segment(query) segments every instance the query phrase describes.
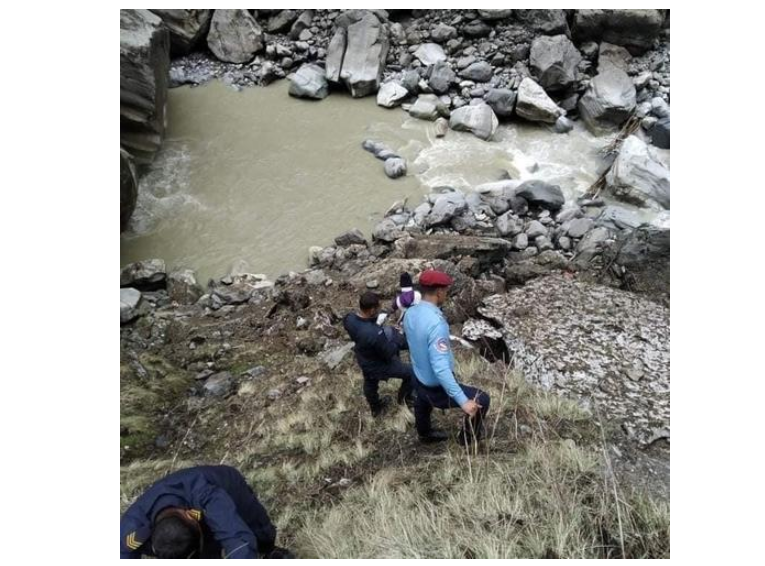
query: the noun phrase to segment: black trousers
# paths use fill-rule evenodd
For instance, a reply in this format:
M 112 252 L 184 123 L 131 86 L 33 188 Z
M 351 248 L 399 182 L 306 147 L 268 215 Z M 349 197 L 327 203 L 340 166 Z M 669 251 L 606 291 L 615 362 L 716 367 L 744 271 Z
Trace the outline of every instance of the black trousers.
M 421 383 L 415 377 L 416 398 L 414 404 L 415 425 L 419 435 L 427 435 L 431 430 L 431 416 L 433 408 L 447 409 L 460 407 L 446 392 L 441 386 L 427 387 Z M 479 440 L 483 433 L 483 422 L 489 408 L 490 398 L 488 394 L 474 387 L 459 383 L 465 395 L 470 399 L 474 400 L 482 407 L 474 417 L 463 416 L 463 433 L 467 434 L 472 431 Z
M 410 401 L 413 395 L 413 391 L 415 378 L 411 365 L 401 362 L 401 360 L 394 360 L 382 371 L 377 371 L 371 375 L 364 375 L 363 388 L 363 393 L 369 405 L 373 412 L 378 411 L 381 407 L 381 402 L 378 391 L 380 381 L 386 381 L 389 379 L 401 379 L 401 383 L 397 396 L 398 403 Z

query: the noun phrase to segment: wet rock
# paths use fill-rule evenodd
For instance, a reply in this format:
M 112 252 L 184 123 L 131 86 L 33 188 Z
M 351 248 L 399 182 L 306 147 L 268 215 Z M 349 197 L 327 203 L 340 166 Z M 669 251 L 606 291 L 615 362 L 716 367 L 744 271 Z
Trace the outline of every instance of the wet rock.
M 357 227 L 338 236 L 334 238 L 335 243 L 339 246 L 347 246 L 355 244 L 362 245 L 367 245 L 367 242 L 365 238 L 363 233 Z
M 472 64 L 459 72 L 460 76 L 478 82 L 484 83 L 489 81 L 493 75 L 493 69 L 491 65 L 483 60 Z
M 166 269 L 164 260 L 160 259 L 150 259 L 129 264 L 121 270 L 120 279 L 120 287 L 133 287 L 140 290 L 149 291 L 165 287 L 166 281 Z
M 407 170 L 406 161 L 399 157 L 391 157 L 384 162 L 384 171 L 387 176 L 392 179 L 395 179 L 406 175 Z
M 137 317 L 139 313 L 138 309 L 142 295 L 137 289 L 131 288 L 120 288 L 120 308 L 121 324 L 125 324 L 131 321 Z
M 414 56 L 424 64 L 424 65 L 429 66 L 441 61 L 446 61 L 447 57 L 446 54 L 441 46 L 435 43 L 424 43 L 417 48 L 414 52 Z
M 381 86 L 377 94 L 377 104 L 382 107 L 391 108 L 397 106 L 405 99 L 409 96 L 409 91 L 399 83 L 394 81 L 390 81 L 381 85 Z
M 449 127 L 449 123 L 444 117 L 439 117 L 435 123 L 435 134 L 437 138 L 443 137 L 447 134 Z
M 523 23 L 529 28 L 548 35 L 563 34 L 569 35 L 569 28 L 567 23 L 565 11 L 561 9 L 529 9 L 521 10 L 514 10 L 514 15 L 517 20 Z
M 565 396 L 590 400 L 597 404 L 600 415 L 616 426 L 627 424 L 635 433 L 634 439 L 640 444 L 648 442 L 655 428 L 668 428 L 670 415 L 670 339 L 669 310 L 653 301 L 632 293 L 604 286 L 588 284 L 562 275 L 555 275 L 528 282 L 525 286 L 510 289 L 507 294 L 487 297 L 478 308 L 480 315 L 499 326 L 514 361 L 531 383 Z M 624 372 L 639 367 L 644 373 L 638 381 L 624 377 Z
M 516 107 L 516 113 L 521 117 L 531 121 L 537 121 L 549 123 L 555 123 L 559 116 L 563 115 L 563 110 L 556 105 L 553 101 L 538 84 L 531 79 L 527 77 L 522 80 L 518 89 Z
M 473 133 L 477 137 L 487 141 L 492 138 L 498 126 L 498 120 L 491 107 L 484 103 L 476 105 L 464 106 L 455 110 L 451 114 L 449 124 L 452 129 L 458 131 L 465 131 Z
M 606 185 L 615 197 L 640 206 L 662 207 L 666 209 L 670 209 L 670 177 L 669 170 L 657 159 L 652 155 L 647 145 L 636 136 L 631 135 L 622 143 L 620 151 L 606 177 Z
M 600 40 L 627 47 L 633 54 L 641 53 L 650 48 L 661 31 L 663 21 L 663 17 L 660 11 L 655 9 L 622 9 L 614 10 L 592 9 L 581 9 L 576 11 L 572 32 L 574 39 L 578 42 L 590 40 Z
M 424 94 L 419 96 L 416 101 L 409 110 L 409 113 L 412 117 L 420 119 L 433 121 L 437 119 L 442 112 L 443 103 L 439 100 L 437 96 L 432 94 Z
M 560 92 L 570 87 L 578 78 L 578 65 L 582 60 L 582 56 L 570 40 L 564 34 L 554 36 L 539 36 L 532 42 L 530 54 L 530 66 L 539 85 L 547 92 Z
M 120 149 L 120 230 L 123 231 L 126 229 L 135 207 L 137 198 L 138 186 L 135 169 L 131 155 L 123 149 Z
M 573 130 L 574 126 L 573 122 L 565 116 L 560 116 L 556 121 L 554 125 L 553 130 L 557 133 L 567 133 Z
M 651 142 L 656 146 L 663 149 L 670 149 L 670 117 L 668 116 L 659 119 L 651 130 Z
M 329 45 L 326 63 L 326 74 L 329 81 L 345 84 L 355 98 L 376 93 L 379 88 L 386 59 L 389 45 L 387 28 L 383 27 L 376 15 L 366 10 L 346 12 L 348 19 L 343 22 L 347 27 L 343 27 L 340 23 Z
M 152 161 L 165 135 L 165 114 L 168 84 L 170 39 L 169 34 L 159 17 L 146 10 L 122 9 L 120 13 L 120 144 L 134 159 L 137 164 L 147 164 Z
M 563 207 L 565 202 L 565 198 L 559 186 L 550 184 L 539 180 L 531 180 L 525 182 L 519 186 L 516 192 L 516 196 L 524 198 L 530 204 L 541 207 L 547 210 L 556 211 Z
M 484 100 L 492 109 L 499 118 L 508 118 L 512 116 L 515 107 L 516 97 L 516 93 L 510 89 L 502 88 L 488 90 L 490 91 L 485 95 Z
M 430 35 L 433 41 L 437 43 L 444 43 L 451 39 L 457 38 L 457 29 L 444 23 L 440 22 L 431 30 Z
M 167 288 L 170 299 L 182 305 L 191 305 L 196 303 L 203 294 L 203 290 L 197 281 L 196 276 L 194 271 L 190 269 L 180 269 L 169 273 L 167 281 Z
M 573 238 L 581 238 L 593 227 L 594 223 L 593 219 L 587 218 L 579 218 L 571 221 L 567 231 L 567 235 Z
M 226 370 L 212 375 L 204 382 L 203 389 L 205 395 L 217 397 L 222 397 L 230 393 L 233 389 L 234 381 L 232 374 Z
M 161 18 L 170 33 L 172 54 L 185 54 L 190 52 L 207 33 L 212 15 L 212 10 L 202 9 L 154 9 L 149 10 Z
M 251 61 L 255 54 L 264 49 L 263 32 L 249 11 L 240 9 L 215 9 L 207 38 L 208 47 L 219 60 L 232 63 L 243 63 Z
M 596 135 L 619 127 L 630 116 L 636 105 L 636 91 L 633 83 L 626 73 L 612 66 L 608 66 L 605 71 L 598 74 L 591 82 L 585 93 L 580 100 L 578 105 L 580 114 L 587 127 Z
M 328 84 L 324 69 L 314 64 L 304 64 L 299 68 L 297 72 L 288 77 L 290 82 L 289 95 L 300 98 L 321 99 L 325 98 L 328 94 Z
M 449 65 L 443 61 L 439 61 L 430 67 L 428 81 L 430 87 L 436 94 L 443 94 L 447 92 L 452 84 L 456 81 L 456 75 Z

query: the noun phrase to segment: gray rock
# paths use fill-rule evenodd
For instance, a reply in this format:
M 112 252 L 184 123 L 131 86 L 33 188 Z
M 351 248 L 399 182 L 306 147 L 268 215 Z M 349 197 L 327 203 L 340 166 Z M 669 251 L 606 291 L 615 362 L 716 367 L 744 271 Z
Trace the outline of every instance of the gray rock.
M 635 135 L 631 135 L 622 143 L 620 151 L 606 177 L 606 185 L 615 197 L 640 206 L 662 207 L 666 209 L 670 209 L 670 174 L 668 169 L 650 153 L 648 146 Z
M 670 149 L 670 117 L 668 116 L 659 119 L 651 130 L 651 142 L 656 146 L 663 149 Z
M 203 290 L 197 281 L 196 276 L 194 271 L 190 269 L 180 269 L 172 272 L 168 275 L 167 282 L 167 288 L 170 299 L 180 304 L 187 305 L 195 304 L 203 294 Z
M 625 72 L 628 72 L 630 63 L 632 57 L 628 50 L 621 46 L 611 44 L 606 42 L 602 42 L 599 47 L 598 66 L 598 73 L 603 72 L 609 66 L 615 67 Z
M 446 54 L 441 46 L 435 43 L 424 43 L 417 48 L 414 52 L 414 56 L 427 66 L 432 65 L 440 61 L 446 61 L 447 57 Z
M 611 232 L 605 227 L 600 226 L 590 230 L 580 241 L 576 248 L 576 262 L 580 265 L 585 265 L 590 262 L 593 258 L 601 253 L 603 246 L 611 237 Z
M 288 77 L 290 82 L 289 95 L 300 98 L 321 99 L 325 98 L 328 94 L 328 83 L 324 69 L 314 64 L 304 64 L 293 74 Z
M 539 180 L 531 180 L 525 182 L 518 187 L 516 195 L 523 198 L 531 204 L 548 210 L 555 211 L 563 207 L 565 202 L 565 198 L 559 186 L 550 184 Z
M 512 15 L 513 11 L 512 9 L 479 9 L 477 11 L 480 18 L 484 20 L 491 21 L 499 20 L 508 18 Z
M 651 107 L 651 113 L 655 115 L 656 117 L 661 118 L 670 117 L 670 107 L 665 100 L 660 97 L 655 97 L 650 101 Z
M 400 225 L 390 218 L 385 218 L 375 226 L 372 231 L 373 239 L 385 242 L 392 242 L 406 235 L 402 230 Z
M 417 94 L 418 90 L 418 85 L 420 80 L 420 76 L 415 70 L 409 70 L 404 72 L 401 80 L 402 86 L 407 89 L 410 94 Z
M 570 238 L 566 236 L 561 236 L 558 240 L 558 246 L 559 246 L 561 250 L 568 251 L 570 250 L 572 246 Z
M 664 18 L 660 11 L 655 9 L 621 9 L 615 10 L 593 9 L 581 9 L 576 11 L 572 32 L 574 39 L 578 42 L 590 40 L 600 40 L 627 47 L 632 53 L 640 53 L 650 48 L 661 31 Z
M 409 113 L 412 117 L 420 119 L 433 121 L 436 120 L 441 113 L 439 108 L 443 106 L 437 96 L 432 94 L 424 94 L 419 96 L 413 105 L 409 108 Z
M 452 84 L 456 81 L 456 75 L 449 65 L 443 61 L 439 61 L 430 67 L 429 71 L 428 84 L 433 91 L 438 94 L 443 94 L 447 92 Z
M 594 223 L 593 219 L 587 218 L 578 218 L 571 221 L 568 228 L 567 233 L 569 237 L 576 238 L 581 238 L 593 227 Z
M 406 161 L 399 157 L 392 157 L 386 160 L 385 159 L 384 168 L 385 173 L 390 179 L 395 179 L 406 175 L 407 169 Z
M 589 129 L 594 133 L 598 134 L 618 128 L 630 116 L 636 105 L 636 91 L 633 83 L 626 73 L 613 66 L 607 66 L 606 70 L 598 74 L 592 81 L 579 102 L 580 115 Z
M 205 395 L 217 397 L 221 397 L 229 394 L 232 390 L 234 383 L 233 377 L 231 373 L 227 371 L 223 371 L 212 375 L 204 381 L 203 390 Z
M 532 220 L 529 224 L 525 232 L 529 239 L 534 240 L 538 237 L 547 235 L 547 229 L 542 223 L 537 220 Z
M 153 290 L 165 286 L 166 278 L 166 269 L 164 260 L 160 259 L 150 259 L 129 264 L 121 270 L 120 283 L 120 287 L 134 287 L 141 290 Z
M 137 289 L 131 288 L 120 288 L 120 306 L 121 324 L 124 324 L 134 319 L 138 316 L 138 309 L 142 295 Z
M 129 152 L 137 164 L 147 164 L 151 162 L 165 135 L 165 115 L 169 70 L 170 36 L 161 19 L 147 10 L 120 10 L 120 146 Z
M 130 154 L 121 148 L 120 153 L 120 230 L 124 231 L 127 227 L 135 207 L 137 199 L 138 186 L 135 168 Z
M 204 9 L 153 9 L 149 11 L 160 17 L 170 33 L 172 54 L 185 54 L 192 50 L 204 36 L 208 29 L 213 11 Z
M 378 91 L 387 55 L 389 44 L 387 27 L 382 26 L 376 15 L 367 11 L 353 11 L 347 22 L 347 29 L 339 25 L 329 45 L 326 63 L 327 80 L 345 84 L 353 97 L 362 97 Z
M 305 41 L 304 37 L 304 33 L 310 27 L 314 17 L 314 10 L 304 10 L 298 17 L 296 21 L 292 25 L 289 34 L 290 39 L 294 41 L 300 39 L 301 41 Z
M 243 63 L 251 61 L 255 54 L 263 50 L 264 46 L 263 32 L 253 17 L 247 10 L 239 9 L 216 9 L 213 15 L 207 39 L 208 46 L 215 56 L 221 61 L 235 63 Z
M 568 35 L 569 31 L 565 11 L 561 9 L 516 9 L 514 13 L 515 18 L 526 25 L 529 28 L 548 35 L 563 34 Z
M 483 21 L 476 19 L 463 26 L 462 30 L 464 34 L 468 36 L 473 38 L 484 37 L 488 36 L 492 32 L 492 28 Z
M 294 10 L 288 9 L 280 10 L 277 14 L 270 17 L 266 25 L 266 30 L 271 33 L 283 32 L 290 28 L 298 17 L 298 13 Z
M 613 230 L 634 229 L 640 226 L 642 222 L 636 213 L 623 207 L 610 205 L 603 208 L 601 213 L 596 220 L 596 224 L 600 226 L 604 226 Z
M 486 95 L 485 94 L 484 100 L 492 109 L 499 118 L 509 118 L 513 113 L 515 107 L 516 97 L 516 93 L 512 90 L 504 88 L 490 89 Z
M 409 91 L 399 83 L 394 81 L 390 81 L 381 85 L 376 100 L 378 105 L 388 108 L 392 108 L 399 105 L 401 102 L 409 96 Z
M 554 125 L 553 130 L 557 133 L 567 133 L 573 130 L 574 126 L 573 122 L 565 116 L 560 116 L 556 121 Z
M 467 131 L 472 133 L 477 137 L 487 141 L 492 138 L 498 126 L 498 120 L 491 107 L 484 103 L 474 105 L 464 106 L 455 110 L 451 113 L 449 124 L 452 129 L 458 131 Z
M 578 78 L 578 65 L 582 60 L 582 56 L 570 40 L 564 34 L 554 36 L 539 36 L 532 42 L 530 54 L 530 66 L 539 85 L 548 92 L 558 92 L 568 89 Z
M 495 221 L 495 226 L 501 236 L 509 236 L 513 237 L 519 234 L 523 231 L 523 226 L 521 220 L 513 216 L 511 212 L 507 212 L 497 217 Z
M 438 43 L 444 43 L 451 39 L 457 38 L 457 29 L 441 22 L 436 25 L 430 33 L 432 40 Z
M 527 77 L 521 81 L 518 89 L 516 107 L 516 113 L 523 118 L 532 121 L 539 121 L 553 124 L 564 113 L 537 83 Z
M 354 346 L 354 342 L 349 342 L 344 345 L 324 353 L 319 356 L 320 361 L 324 363 L 330 371 L 334 370 L 339 366 L 349 353 L 353 351 Z
M 430 212 L 425 220 L 425 225 L 429 227 L 442 224 L 461 214 L 467 210 L 468 206 L 464 194 L 457 192 L 450 192 L 438 196 Z
M 493 68 L 487 61 L 479 61 L 474 63 L 473 63 L 466 68 L 460 71 L 460 76 L 478 82 L 488 82 L 493 76 Z
M 365 238 L 363 233 L 357 227 L 338 236 L 334 240 L 336 245 L 345 247 L 356 244 L 361 245 L 367 245 L 367 242 Z
M 307 272 L 303 275 L 307 284 L 313 286 L 325 286 L 331 284 L 331 280 L 323 270 L 319 269 L 314 269 Z M 356 231 L 355 228 L 351 233 Z M 366 244 L 366 240 L 364 240 L 364 244 Z M 358 242 L 353 242 L 354 245 Z M 353 245 L 351 244 L 343 244 L 346 245 Z M 336 240 L 337 243 L 337 237 Z
M 282 396 L 282 392 L 278 389 L 271 389 L 266 394 L 268 399 L 272 401 L 276 400 Z
M 514 239 L 513 244 L 514 249 L 522 251 L 528 248 L 528 237 L 526 233 L 522 233 L 517 235 Z
M 435 133 L 437 138 L 443 137 L 447 134 L 449 127 L 449 123 L 444 117 L 439 117 L 435 123 Z
M 553 250 L 554 246 L 550 240 L 546 235 L 542 235 L 535 238 L 535 246 L 539 251 L 541 253 L 549 250 Z
M 567 221 L 572 220 L 576 218 L 581 218 L 583 215 L 583 211 L 578 206 L 561 210 L 556 216 L 556 221 L 559 223 L 563 223 Z

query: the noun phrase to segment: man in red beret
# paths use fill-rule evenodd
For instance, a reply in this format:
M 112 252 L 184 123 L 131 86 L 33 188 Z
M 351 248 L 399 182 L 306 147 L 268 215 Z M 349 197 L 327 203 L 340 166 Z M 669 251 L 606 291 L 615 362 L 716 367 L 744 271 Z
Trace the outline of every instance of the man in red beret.
M 449 288 L 453 282 L 450 276 L 440 271 L 429 270 L 422 273 L 419 280 L 422 294 L 421 302 L 408 308 L 404 318 L 404 327 L 415 377 L 416 397 L 414 407 L 416 429 L 421 440 L 427 443 L 445 440 L 448 436 L 441 431 L 434 430 L 431 425 L 431 414 L 434 407 L 443 409 L 460 407 L 465 413 L 462 430 L 457 438 L 463 446 L 482 437 L 483 421 L 488 410 L 490 400 L 488 394 L 476 388 L 458 383 L 454 376 L 454 360 L 451 348 L 448 324 L 440 308 L 446 302 Z

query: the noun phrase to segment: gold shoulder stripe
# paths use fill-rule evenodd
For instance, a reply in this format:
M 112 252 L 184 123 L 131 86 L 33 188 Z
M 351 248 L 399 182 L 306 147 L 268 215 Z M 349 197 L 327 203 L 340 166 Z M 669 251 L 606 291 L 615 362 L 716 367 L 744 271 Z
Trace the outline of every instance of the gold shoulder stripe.
M 136 535 L 135 531 L 126 536 L 126 545 L 129 549 L 133 550 L 137 550 L 143 544 L 136 539 Z
M 200 521 L 202 516 L 202 512 L 199 510 L 195 509 L 191 509 L 190 508 L 189 513 L 196 521 Z

